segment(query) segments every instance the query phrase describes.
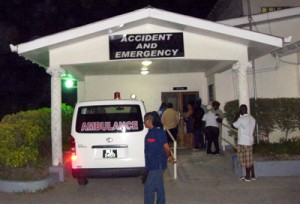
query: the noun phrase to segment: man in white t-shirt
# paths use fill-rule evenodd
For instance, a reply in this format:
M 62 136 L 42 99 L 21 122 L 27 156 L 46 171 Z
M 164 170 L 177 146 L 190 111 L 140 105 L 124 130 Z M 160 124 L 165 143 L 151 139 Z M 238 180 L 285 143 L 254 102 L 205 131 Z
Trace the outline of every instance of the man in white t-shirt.
M 253 135 L 255 127 L 256 122 L 254 118 L 249 114 L 247 112 L 247 106 L 243 104 L 240 106 L 239 113 L 239 117 L 234 123 L 233 121 L 233 126 L 238 129 L 238 146 L 237 153 L 239 166 L 246 169 L 246 176 L 241 177 L 241 180 L 244 181 L 250 182 L 251 180 L 255 180 L 255 177 L 253 161 L 253 147 L 254 139 Z
M 217 121 L 217 120 L 219 117 L 219 115 L 214 112 L 211 105 L 209 105 L 207 106 L 208 112 L 203 116 L 202 121 L 206 122 L 205 123 L 205 127 L 204 131 L 207 142 L 207 147 L 206 152 L 207 150 L 207 155 L 212 155 L 210 154 L 218 155 L 220 154 L 219 145 L 219 138 L 218 140 L 219 134 L 219 125 Z M 213 152 L 211 151 L 212 143 L 213 143 L 215 147 L 215 151 Z

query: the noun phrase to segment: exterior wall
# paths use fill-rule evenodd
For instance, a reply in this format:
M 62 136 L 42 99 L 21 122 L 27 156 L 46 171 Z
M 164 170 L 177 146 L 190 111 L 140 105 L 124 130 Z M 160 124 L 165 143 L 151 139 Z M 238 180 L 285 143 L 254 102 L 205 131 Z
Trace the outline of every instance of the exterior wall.
M 260 58 L 255 60 L 255 79 L 256 93 L 258 98 L 268 98 L 291 97 L 300 97 L 300 74 L 299 53 L 297 54 L 293 54 L 278 58 L 278 60 L 270 54 L 268 54 Z M 280 20 L 272 21 L 271 19 L 264 22 L 254 22 L 253 30 L 258 32 L 276 36 L 280 36 L 285 37 L 292 36 L 292 43 L 300 40 L 300 33 L 297 25 L 300 25 L 300 17 L 295 17 L 293 18 L 284 18 Z M 255 2 L 266 3 L 262 6 L 288 6 L 290 1 L 276 1 L 277 2 L 281 2 L 281 4 L 269 3 L 274 1 L 269 1 L 251 0 L 251 5 L 255 4 Z M 249 93 L 249 97 L 254 97 L 254 83 L 252 70 L 248 70 Z M 284 137 L 284 133 L 277 131 L 270 135 L 270 142 L 275 142 L 279 141 L 279 138 Z M 294 137 L 299 137 L 300 135 L 299 131 L 295 131 L 289 135 L 289 138 Z M 300 1 L 291 1 L 294 3 L 299 5 Z M 254 13 L 254 7 L 252 6 L 252 13 Z M 244 29 L 250 29 L 247 25 Z M 228 75 L 227 80 L 232 79 Z M 222 73 L 224 78 L 226 73 Z M 234 77 L 232 81 L 237 81 Z M 260 6 L 256 8 L 260 10 Z M 215 81 L 220 82 L 220 79 Z M 236 97 L 234 95 L 232 99 Z
M 184 37 L 185 59 L 203 59 L 207 60 L 211 59 L 224 60 L 237 60 L 243 55 L 247 55 L 246 47 L 240 45 L 210 37 L 202 36 L 188 32 L 184 32 Z M 107 35 L 101 36 L 87 40 L 82 41 L 78 43 L 74 43 L 66 46 L 53 49 L 50 52 L 50 64 L 68 64 L 87 63 L 109 61 L 109 40 Z M 180 30 L 170 29 L 154 25 L 147 24 L 142 26 L 130 29 L 124 30 L 114 33 L 114 35 L 120 34 L 133 33 L 144 33 L 183 32 Z
M 233 71 L 232 70 L 228 70 L 224 72 L 219 74 L 216 74 L 215 77 L 215 84 L 214 82 L 216 93 L 216 100 L 220 102 L 221 103 L 220 107 L 221 111 L 225 109 L 223 108 L 226 102 L 233 100 L 238 99 L 238 95 L 237 78 L 233 77 L 235 76 Z
M 251 10 L 250 8 L 252 16 L 253 15 L 262 13 L 261 12 L 261 8 L 264 7 L 299 7 L 300 5 L 300 4 L 299 0 L 222 0 L 217 2 L 215 8 L 211 11 L 207 17 L 207 19 L 213 21 L 217 21 L 229 19 L 236 18 L 249 15 L 248 14 L 248 1 L 250 2 Z
M 189 59 L 193 59 L 216 60 L 236 60 L 245 59 L 245 56 L 247 56 L 247 47 L 245 46 L 240 45 L 210 37 L 202 36 L 192 33 L 184 33 L 185 53 L 185 58 Z
M 204 100 L 202 101 L 207 101 L 207 91 L 202 87 L 206 87 L 207 80 L 206 79 L 204 73 L 189 73 L 187 74 L 176 74 L 146 75 L 119 75 L 115 76 L 111 75 L 99 76 L 90 76 L 86 77 L 85 87 L 86 93 L 85 100 L 93 100 L 112 99 L 114 95 L 114 92 L 120 92 L 122 99 L 129 99 L 132 93 L 136 94 L 138 99 L 140 99 L 144 101 L 147 111 L 153 111 L 158 110 L 161 103 L 161 92 L 172 92 L 174 87 L 186 86 L 189 89 L 186 91 L 199 91 L 199 96 Z
M 290 55 L 279 58 L 277 62 L 275 57 L 270 54 L 255 60 L 256 78 L 257 96 L 265 98 L 290 97 L 300 97 L 299 90 L 300 83 L 299 78 L 299 65 L 295 64 L 298 62 L 297 54 Z M 258 31 L 262 33 L 271 34 L 277 36 L 281 36 L 285 37 L 292 36 L 292 42 L 300 40 L 300 34 L 296 25 L 300 25 L 300 18 L 293 18 L 289 19 L 284 19 L 279 21 L 275 21 L 260 23 L 256 23 L 255 27 Z M 251 88 L 254 86 L 249 84 Z M 253 93 L 253 88 L 251 92 Z
M 139 75 L 95 76 L 87 76 L 77 84 L 78 88 L 78 100 L 80 101 L 104 99 L 108 99 L 112 98 L 115 91 L 119 91 L 125 98 L 129 98 L 131 93 L 135 93 L 141 99 L 145 101 L 148 110 L 156 110 L 160 104 L 160 92 L 172 92 L 172 87 L 187 86 L 189 91 L 198 91 L 202 99 L 204 104 L 208 102 L 207 95 L 208 84 L 204 73 L 190 73 L 188 74 L 152 75 L 150 74 L 146 76 Z M 184 32 L 184 39 L 185 59 L 222 60 L 228 60 L 239 61 L 243 63 L 247 62 L 247 47 L 237 44 L 217 39 L 188 32 Z M 51 66 L 57 66 L 61 65 L 100 62 L 105 62 L 109 61 L 109 44 L 108 35 L 93 38 L 89 40 L 85 40 L 79 43 L 74 43 L 66 46 L 53 49 L 50 52 L 50 62 Z M 224 105 L 228 100 L 232 100 L 231 96 L 235 95 L 233 89 L 232 80 L 224 77 L 220 74 L 217 80 L 214 80 L 213 73 L 221 71 L 217 69 L 213 68 L 207 71 L 213 80 L 209 83 L 218 83 L 215 86 L 215 97 Z M 141 26 L 117 32 L 113 34 L 136 33 L 183 32 L 177 30 L 150 24 L 146 24 Z M 97 89 L 93 87 L 105 87 L 105 90 Z M 231 76 L 230 71 L 227 75 Z M 112 84 L 109 86 L 106 84 Z
M 289 18 L 280 20 L 272 21 L 258 22 L 254 22 L 255 26 L 252 27 L 252 30 L 258 32 L 276 36 L 287 37 L 292 36 L 292 41 L 290 42 L 295 42 L 299 40 L 300 40 L 300 33 L 297 26 L 295 25 L 300 25 L 300 17 L 296 17 L 294 18 Z M 245 29 L 249 29 L 249 27 L 244 27 Z
M 300 6 L 300 2 L 297 0 L 250 0 L 251 12 L 253 14 L 257 14 L 261 13 L 261 8 L 264 7 L 296 7 Z M 248 15 L 247 0 L 242 0 L 243 4 L 243 10 L 244 16 Z
M 289 97 L 299 97 L 299 75 L 298 73 L 299 69 L 297 65 L 293 65 L 289 64 L 279 61 L 278 65 L 276 66 L 275 58 L 273 62 L 267 67 L 260 65 L 260 63 L 256 63 L 256 67 L 258 72 L 256 72 L 256 81 L 257 97 L 262 98 L 268 98 Z M 295 62 L 297 61 L 295 55 L 286 57 L 286 61 Z M 249 80 L 249 85 L 251 88 L 251 93 L 252 93 L 251 97 L 254 97 L 253 92 L 253 81 Z M 250 79 L 253 77 L 252 73 L 248 75 Z
M 103 36 L 101 37 L 93 38 L 91 39 L 82 41 L 78 43 L 71 44 L 66 46 L 53 49 L 49 52 L 50 65 L 76 64 L 83 63 L 89 63 L 96 62 L 107 61 L 109 57 L 108 54 L 109 54 L 108 49 L 109 51 L 108 42 L 108 38 L 107 36 Z

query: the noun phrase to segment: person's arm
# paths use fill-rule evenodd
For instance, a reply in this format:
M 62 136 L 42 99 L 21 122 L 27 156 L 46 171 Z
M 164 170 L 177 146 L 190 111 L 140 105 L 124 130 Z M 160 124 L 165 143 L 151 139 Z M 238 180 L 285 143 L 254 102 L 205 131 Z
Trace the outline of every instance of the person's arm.
M 223 118 L 225 117 L 223 111 L 219 109 L 218 110 L 219 118 L 221 119 L 225 119 Z
M 240 116 L 240 112 L 237 112 L 233 121 L 232 126 L 231 124 L 232 128 L 237 129 L 238 127 L 238 123 L 239 125 L 238 120 Z
M 172 163 L 173 164 L 178 162 L 173 158 L 173 156 L 171 154 L 171 152 L 170 147 L 168 143 L 165 143 L 163 146 L 165 154 L 166 154 L 168 162 Z

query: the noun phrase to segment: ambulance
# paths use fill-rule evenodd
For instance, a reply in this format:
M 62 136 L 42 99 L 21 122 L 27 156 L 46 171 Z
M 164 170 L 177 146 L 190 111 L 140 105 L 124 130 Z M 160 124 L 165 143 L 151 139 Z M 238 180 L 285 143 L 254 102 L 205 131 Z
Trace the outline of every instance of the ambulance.
M 71 150 L 72 172 L 72 176 L 77 179 L 79 185 L 86 185 L 88 182 L 88 178 L 123 177 L 128 177 L 141 176 L 145 170 L 144 145 L 144 139 L 147 132 L 143 124 L 143 117 L 145 113 L 144 103 L 139 100 L 121 100 L 119 93 L 115 93 L 115 100 L 109 100 L 81 102 L 76 104 L 72 121 L 71 138 Z

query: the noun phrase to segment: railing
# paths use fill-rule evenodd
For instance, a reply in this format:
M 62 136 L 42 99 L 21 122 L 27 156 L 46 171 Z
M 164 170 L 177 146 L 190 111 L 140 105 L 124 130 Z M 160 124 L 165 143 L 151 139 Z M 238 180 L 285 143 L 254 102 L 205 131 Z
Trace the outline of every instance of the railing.
M 237 148 L 236 144 L 234 144 L 228 140 L 224 138 L 224 135 L 222 130 L 221 139 L 227 143 L 228 144 L 235 149 L 237 149 Z M 226 124 L 222 123 L 221 122 L 222 126 L 222 127 L 226 127 L 226 131 L 228 131 L 228 129 L 236 133 L 237 133 L 237 130 L 232 128 L 232 127 Z
M 177 142 L 174 138 L 174 137 L 169 130 L 170 129 L 166 129 L 166 130 L 170 136 L 173 142 L 173 152 L 170 147 L 170 150 L 171 154 L 175 160 L 176 162 L 177 160 Z M 177 179 L 177 163 L 174 163 L 174 179 Z
M 177 161 L 177 142 L 174 138 L 174 137 L 169 130 L 170 129 L 166 129 L 166 130 L 170 136 L 173 142 L 173 152 L 171 148 L 170 152 L 171 150 L 171 154 L 176 161 Z M 223 134 L 224 136 L 223 131 L 221 137 L 223 141 L 224 141 L 228 144 L 235 149 L 237 149 L 237 146 L 225 138 L 224 139 Z M 233 131 L 233 132 L 237 133 L 237 130 L 233 128 L 226 124 L 222 123 L 222 127 L 225 127 L 227 132 L 228 130 L 228 129 Z M 177 179 L 177 163 L 174 163 L 174 179 Z

